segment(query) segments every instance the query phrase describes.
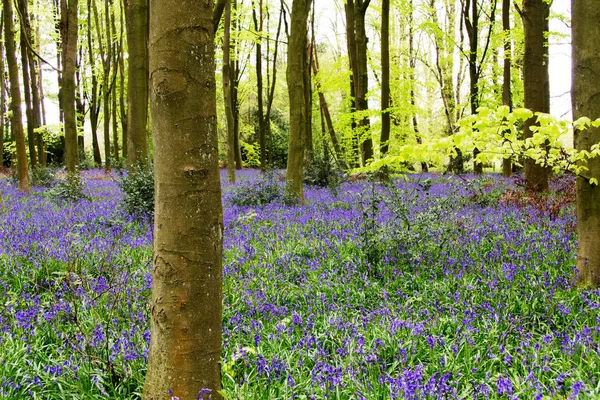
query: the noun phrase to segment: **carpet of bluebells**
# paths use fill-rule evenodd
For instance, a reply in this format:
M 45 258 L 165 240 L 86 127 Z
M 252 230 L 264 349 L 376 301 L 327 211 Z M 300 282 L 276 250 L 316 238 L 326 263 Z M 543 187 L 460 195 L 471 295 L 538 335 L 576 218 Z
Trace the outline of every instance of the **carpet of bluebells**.
M 573 190 L 573 178 L 563 177 L 552 183 L 556 192 L 546 199 L 530 199 L 512 181 L 495 176 L 461 178 L 437 175 L 412 176 L 385 184 L 362 180 L 344 183 L 335 194 L 327 189 L 307 188 L 305 206 L 289 206 L 274 202 L 261 207 L 233 205 L 236 190 L 260 179 L 256 171 L 239 172 L 237 185 L 223 184 L 225 235 L 224 241 L 223 392 L 230 399 L 419 399 L 430 398 L 571 399 L 600 397 L 600 291 L 574 289 L 570 284 L 574 274 L 576 235 L 573 203 L 556 201 Z M 132 399 L 141 397 L 149 339 L 148 304 L 151 287 L 151 218 L 133 218 L 124 213 L 117 179 L 95 170 L 82 173 L 88 199 L 66 202 L 49 197 L 45 188 L 35 188 L 29 197 L 19 193 L 9 179 L 0 178 L 0 398 L 11 399 Z

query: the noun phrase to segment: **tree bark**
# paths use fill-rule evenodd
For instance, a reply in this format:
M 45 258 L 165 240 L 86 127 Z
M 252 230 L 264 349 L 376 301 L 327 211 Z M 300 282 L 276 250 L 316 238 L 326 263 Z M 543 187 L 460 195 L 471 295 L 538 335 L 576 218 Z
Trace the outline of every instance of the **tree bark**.
M 128 99 L 127 128 L 127 162 L 131 166 L 139 163 L 144 164 L 148 162 L 147 128 L 148 116 L 148 52 L 147 48 L 148 36 L 148 0 L 124 0 L 126 9 L 126 25 L 128 48 L 128 80 L 127 95 Z
M 381 34 L 381 107 L 382 111 L 381 120 L 380 151 L 382 156 L 386 155 L 389 149 L 390 131 L 390 115 L 389 111 L 390 105 L 390 80 L 389 49 L 389 21 L 390 7 L 389 0 L 382 0 L 382 9 L 381 13 L 382 17 Z
M 600 13 L 597 2 L 593 0 L 572 0 L 571 4 L 572 10 L 572 96 L 573 118 L 587 117 L 593 120 L 600 117 L 600 72 L 597 68 L 600 64 Z M 600 186 L 590 184 L 590 178 L 594 178 L 600 181 L 600 161 L 597 157 L 589 160 L 587 164 L 588 170 L 581 176 L 577 177 L 577 221 L 578 253 L 577 257 L 578 281 L 578 286 L 596 288 L 600 287 Z M 600 142 L 600 128 L 590 127 L 584 130 L 575 130 L 574 135 L 574 145 L 576 149 L 590 151 L 592 145 Z
M 142 398 L 146 400 L 181 399 L 197 399 L 201 390 L 210 390 L 213 399 L 220 399 L 222 300 L 222 239 L 223 227 L 218 160 L 216 120 L 216 90 L 214 56 L 214 39 L 212 17 L 212 1 L 200 2 L 192 0 L 151 0 L 150 38 L 151 104 L 153 136 L 155 188 L 154 256 L 151 319 L 151 338 L 146 379 Z
M 287 57 L 288 61 L 286 74 L 288 87 L 290 114 L 290 127 L 286 178 L 289 192 L 303 202 L 303 165 L 306 136 L 306 106 L 304 70 L 306 66 L 307 29 L 308 15 L 310 10 L 311 0 L 293 0 L 292 7 L 290 36 L 288 42 L 288 50 Z
M 524 91 L 524 103 L 525 107 L 535 112 L 549 113 L 550 96 L 549 92 L 548 49 L 547 35 L 549 30 L 549 20 L 550 5 L 544 0 L 523 0 L 522 15 L 525 46 L 523 71 Z M 547 168 L 538 164 L 533 159 L 525 159 L 524 165 L 526 185 L 528 189 L 539 191 L 549 191 Z M 532 117 L 524 123 L 524 137 L 529 138 L 534 135 L 530 128 L 536 124 L 536 117 Z
M 62 56 L 63 62 L 62 85 L 62 95 L 64 115 L 65 150 L 67 165 L 67 169 L 69 173 L 75 173 L 78 161 L 78 145 L 77 138 L 78 134 L 77 129 L 75 101 L 75 73 L 77 49 L 78 23 L 78 0 L 61 0 L 62 40 Z
M 20 86 L 19 88 L 18 66 L 15 51 L 15 37 L 12 6 L 11 0 L 3 0 L 3 13 L 4 29 L 7 64 L 10 83 L 10 109 L 12 113 L 11 120 L 11 127 L 16 146 L 17 163 L 19 184 L 19 190 L 29 194 L 30 188 L 24 130 L 22 120 Z

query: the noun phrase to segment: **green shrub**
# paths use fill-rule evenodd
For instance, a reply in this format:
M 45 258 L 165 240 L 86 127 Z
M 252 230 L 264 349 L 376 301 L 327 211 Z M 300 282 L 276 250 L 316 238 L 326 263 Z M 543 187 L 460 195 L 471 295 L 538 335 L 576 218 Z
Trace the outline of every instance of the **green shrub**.
M 335 196 L 339 191 L 339 189 L 345 178 L 345 173 L 336 163 L 334 159 L 315 156 L 306 165 L 304 169 L 304 183 L 308 185 L 325 188 L 329 188 Z
M 56 174 L 54 169 L 43 167 L 38 167 L 38 169 L 32 172 L 32 182 L 33 186 L 43 187 L 50 188 L 55 186 L 57 182 Z
M 132 215 L 153 215 L 154 211 L 154 186 L 153 165 L 148 165 L 139 164 L 131 168 L 127 173 L 123 173 L 119 182 L 119 186 L 124 195 L 123 203 L 126 212 Z
M 58 180 L 53 188 L 46 193 L 51 197 L 57 199 L 69 201 L 90 200 L 89 196 L 84 193 L 86 187 L 81 178 L 79 172 L 67 174 L 66 178 L 62 180 Z
M 264 206 L 270 203 L 279 203 L 287 205 L 293 205 L 297 203 L 296 197 L 290 195 L 286 186 L 282 185 L 278 182 L 277 176 L 273 171 L 268 171 L 262 175 L 260 179 L 254 182 L 247 183 L 236 187 L 232 190 L 232 194 L 230 198 L 231 203 L 238 206 Z

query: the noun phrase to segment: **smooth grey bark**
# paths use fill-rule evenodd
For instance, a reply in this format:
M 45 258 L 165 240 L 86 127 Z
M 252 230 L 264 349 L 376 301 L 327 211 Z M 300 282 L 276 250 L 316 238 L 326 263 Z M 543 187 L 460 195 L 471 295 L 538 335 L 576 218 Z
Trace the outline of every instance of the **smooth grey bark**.
M 151 0 L 149 55 L 151 110 L 153 126 L 155 197 L 154 248 L 151 311 L 151 338 L 148 361 L 148 368 L 142 399 L 147 400 L 186 399 L 197 399 L 201 390 L 209 390 L 213 399 L 221 399 L 222 271 L 222 241 L 223 229 L 216 121 L 216 93 L 212 1 L 178 0 Z

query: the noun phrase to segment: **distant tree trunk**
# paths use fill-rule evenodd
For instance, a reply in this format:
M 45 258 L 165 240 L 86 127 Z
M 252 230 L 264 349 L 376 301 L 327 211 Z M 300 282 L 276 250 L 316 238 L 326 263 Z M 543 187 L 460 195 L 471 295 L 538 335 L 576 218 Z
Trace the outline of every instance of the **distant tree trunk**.
M 6 90 L 5 69 L 4 56 L 5 58 L 4 44 L 5 40 L 0 40 L 0 169 L 4 164 L 4 150 L 5 128 L 5 106 L 6 96 L 5 97 Z M 4 22 L 3 17 L 0 21 L 0 34 L 3 34 Z
M 597 73 L 600 62 L 600 26 L 598 22 L 598 3 L 593 0 L 571 0 L 572 12 L 572 98 L 573 118 L 587 117 L 593 120 L 600 118 L 600 99 L 598 95 L 600 91 L 600 80 Z M 576 178 L 577 202 L 577 226 L 578 248 L 577 260 L 578 278 L 578 286 L 586 288 L 599 288 L 600 281 L 600 186 L 591 184 L 590 177 L 600 181 L 600 159 L 596 158 L 589 159 L 586 166 L 590 169 Z M 574 130 L 574 147 L 580 151 L 591 151 L 591 147 L 600 141 L 600 129 L 591 126 L 584 130 Z
M 412 124 L 417 143 L 422 145 L 423 141 L 419 130 L 417 114 L 416 99 L 415 89 L 416 83 L 415 79 L 416 57 L 414 46 L 414 36 L 413 17 L 414 9 L 412 0 L 410 0 L 410 9 L 408 25 L 409 47 L 409 67 L 410 71 L 409 75 L 410 85 L 410 102 L 412 109 Z M 421 162 L 421 168 L 423 172 L 428 172 L 429 168 L 427 162 Z
M 78 133 L 78 154 L 80 163 L 85 157 L 85 144 L 83 132 L 84 132 L 85 120 L 85 97 L 83 81 L 84 72 L 83 71 L 83 46 L 79 45 L 76 69 L 76 95 L 75 99 L 76 109 L 76 117 Z
M 90 127 L 92 139 L 92 148 L 94 163 L 97 167 L 101 167 L 102 161 L 98 140 L 97 131 L 99 118 L 100 104 L 98 90 L 98 82 L 97 71 L 94 52 L 94 45 L 92 33 L 92 24 L 88 22 L 87 31 L 88 56 L 89 60 L 91 79 L 91 95 L 89 99 Z M 88 21 L 92 21 L 92 0 L 87 0 L 87 13 Z
M 78 0 L 60 0 L 61 2 L 62 49 L 63 68 L 62 79 L 62 95 L 64 114 L 65 150 L 67 165 L 67 169 L 69 173 L 75 173 L 77 168 L 78 156 L 77 128 L 75 102 L 75 73 L 77 49 L 78 23 Z
M 147 128 L 148 116 L 148 55 L 147 51 L 148 35 L 148 0 L 124 0 L 126 9 L 126 25 L 128 49 L 128 80 L 127 95 L 128 99 L 127 116 L 127 144 L 128 148 L 127 155 L 127 161 L 130 166 L 139 163 L 146 164 L 148 160 Z
M 508 106 L 511 111 L 513 107 L 512 100 L 511 81 L 512 47 L 510 35 L 511 26 L 510 25 L 510 11 L 511 4 L 510 0 L 503 0 L 503 6 L 502 15 L 504 38 L 503 76 L 503 86 L 502 95 L 503 105 Z M 504 177 L 510 177 L 512 174 L 512 165 L 511 158 L 503 158 L 503 162 L 502 164 Z
M 19 183 L 19 189 L 24 192 L 29 193 L 30 187 L 24 130 L 23 128 L 21 106 L 21 97 L 19 83 L 17 58 L 15 52 L 15 37 L 12 6 L 11 0 L 2 0 L 5 42 L 8 71 L 10 83 L 10 109 L 12 113 L 11 120 L 11 125 L 12 133 L 16 146 L 17 163 Z
M 356 167 L 360 166 L 360 157 L 359 140 L 358 136 L 355 112 L 357 111 L 356 106 L 356 86 L 355 82 L 356 78 L 357 63 L 355 30 L 354 29 L 355 24 L 354 19 L 354 3 L 349 1 L 350 2 L 345 3 L 346 29 L 346 33 L 348 54 L 351 75 L 350 76 L 350 112 L 352 116 L 351 125 L 352 134 L 351 141 L 351 149 L 352 153 L 350 162 L 352 167 Z
M 318 58 L 316 46 L 314 46 L 314 54 L 312 63 L 313 73 L 315 77 L 316 81 L 316 88 L 318 93 L 320 106 L 321 111 L 324 125 L 326 123 L 327 130 L 333 146 L 336 156 L 338 160 L 343 160 L 343 156 L 339 142 L 336 135 L 332 120 L 327 102 L 318 79 Z
M 20 47 L 23 89 L 27 122 L 27 142 L 29 150 L 30 163 L 33 171 L 37 170 L 38 166 L 36 146 L 36 135 L 34 130 L 33 115 L 29 61 L 27 43 L 30 43 L 29 34 L 31 30 L 28 12 L 27 0 L 19 0 L 18 3 L 21 27 L 20 32 L 20 36 L 21 40 Z
M 390 84 L 389 45 L 389 21 L 390 7 L 389 0 L 382 0 L 382 9 L 381 13 L 382 17 L 381 34 L 381 105 L 382 113 L 381 120 L 380 151 L 382 156 L 386 155 L 389 149 L 390 131 L 390 115 L 389 111 L 390 105 Z
M 228 0 L 225 5 L 224 18 L 223 45 L 223 57 L 222 76 L 224 100 L 224 104 L 227 126 L 227 158 L 228 182 L 235 183 L 236 179 L 235 173 L 234 124 L 231 100 L 231 75 L 230 71 L 231 65 L 230 55 L 231 49 L 230 42 L 231 20 L 231 4 Z
M 233 44 L 233 48 L 236 56 L 231 61 L 231 67 L 230 69 L 232 82 L 231 83 L 231 99 L 234 122 L 234 149 L 235 153 L 236 169 L 241 170 L 243 167 L 243 162 L 241 154 L 241 149 L 239 127 L 239 106 L 238 89 L 241 77 L 240 64 L 240 58 L 238 42 L 236 39 Z M 239 18 L 237 18 L 238 12 L 237 0 L 233 0 L 232 7 L 232 13 L 235 9 L 236 17 L 232 22 L 233 31 L 239 31 Z
M 290 128 L 286 177 L 288 184 L 288 188 L 293 195 L 303 202 L 303 165 L 306 135 L 306 107 L 304 70 L 306 66 L 307 28 L 308 16 L 312 0 L 293 0 L 292 7 L 290 36 L 288 42 L 288 61 L 286 74 L 288 87 L 290 114 Z
M 548 40 L 550 4 L 543 0 L 523 0 L 522 14 L 525 48 L 523 70 L 524 92 L 524 103 L 525 107 L 535 112 L 549 113 L 550 94 L 549 89 L 548 52 Z M 525 159 L 524 167 L 525 171 L 525 179 L 527 188 L 537 191 L 549 191 L 547 168 L 538 164 L 533 159 Z M 524 137 L 529 138 L 533 136 L 531 128 L 537 123 L 535 115 L 524 123 Z
M 457 100 L 461 98 L 457 93 L 455 96 L 455 87 L 453 75 L 454 71 L 454 42 L 450 43 L 445 35 L 434 35 L 433 41 L 435 52 L 435 59 L 438 83 L 440 88 L 440 93 L 444 107 L 444 111 L 447 123 L 446 130 L 448 136 L 454 135 L 456 129 L 456 123 L 458 111 Z M 446 5 L 447 25 L 445 31 L 452 38 L 456 28 L 456 13 L 455 2 L 451 1 Z M 450 159 L 449 170 L 459 174 L 464 173 L 464 159 L 460 149 L 456 149 L 457 155 Z M 435 0 L 429 0 L 430 15 L 433 23 L 441 27 L 437 12 Z M 410 1 L 411 10 L 411 20 L 414 12 L 413 0 Z M 456 87 L 458 92 L 459 83 Z
M 314 149 L 313 145 L 312 126 L 312 83 L 311 74 L 312 47 L 312 43 L 307 34 L 306 47 L 304 55 L 304 67 L 302 71 L 303 72 L 304 86 L 305 108 L 305 113 L 306 117 L 305 122 L 305 157 L 310 161 L 313 157 L 313 153 Z
M 476 114 L 479 107 L 479 70 L 478 61 L 479 39 L 479 19 L 478 0 L 466 0 L 466 4 L 464 10 L 464 18 L 469 40 L 469 48 L 468 59 L 470 83 L 469 102 L 472 116 Z M 473 152 L 474 162 L 474 173 L 479 174 L 483 174 L 483 167 L 481 163 L 477 162 L 476 157 L 480 152 L 476 147 Z
M 217 146 L 214 47 L 212 18 L 212 1 L 202 2 L 191 0 L 151 0 L 150 62 L 155 186 L 156 190 L 154 236 L 154 257 L 151 316 L 151 338 L 148 361 L 148 369 L 142 398 L 160 400 L 175 397 L 182 399 L 207 398 L 199 393 L 202 389 L 209 389 L 214 400 L 221 400 L 222 270 L 222 239 L 223 227 Z
M 263 4 L 262 0 L 259 0 L 258 5 L 259 9 L 258 16 L 257 15 L 255 2 L 253 1 L 253 7 L 252 12 L 255 30 L 259 35 L 255 46 L 256 50 L 256 65 L 257 87 L 257 103 L 258 109 L 257 113 L 258 117 L 258 127 L 260 151 L 260 168 L 263 173 L 266 169 L 266 137 L 264 115 L 263 92 L 262 59 L 262 38 L 264 18 L 263 15 Z
M 127 115 L 125 95 L 126 90 L 125 83 L 125 76 L 124 53 L 123 35 L 121 30 L 121 36 L 119 42 L 118 60 L 119 66 L 119 104 L 122 140 L 122 155 L 124 159 L 128 159 L 127 149 L 128 145 L 127 134 Z M 121 7 L 120 18 L 120 24 L 122 30 L 124 26 L 124 12 L 123 7 Z
M 265 116 L 267 135 L 269 142 L 269 163 L 272 167 L 273 161 L 273 136 L 271 126 L 271 112 L 274 98 L 277 79 L 277 65 L 279 41 L 284 10 L 282 7 L 280 10 L 273 54 L 272 67 L 272 78 L 267 101 L 267 107 Z M 269 49 L 267 45 L 267 54 L 269 54 Z
M 368 110 L 368 105 L 366 96 L 368 92 L 367 45 L 367 38 L 365 26 L 365 15 L 371 0 L 348 0 L 345 5 L 347 23 L 347 29 L 349 44 L 349 50 L 352 54 L 350 58 L 354 88 L 354 95 L 356 112 L 360 113 Z M 364 166 L 367 161 L 373 158 L 373 149 L 370 128 L 370 124 L 368 116 L 364 115 L 360 117 L 358 124 L 359 134 L 359 141 L 362 163 Z M 354 44 L 354 48 L 352 48 L 351 40 Z

